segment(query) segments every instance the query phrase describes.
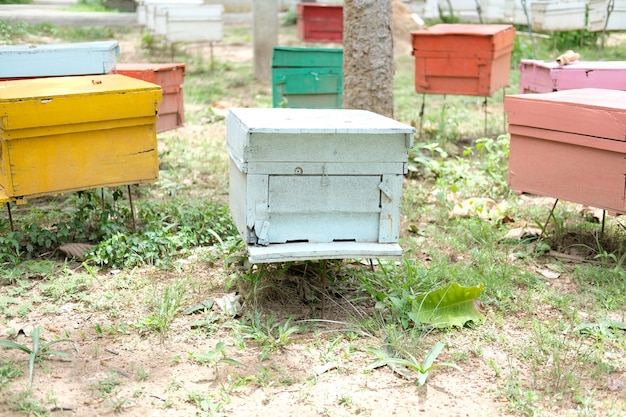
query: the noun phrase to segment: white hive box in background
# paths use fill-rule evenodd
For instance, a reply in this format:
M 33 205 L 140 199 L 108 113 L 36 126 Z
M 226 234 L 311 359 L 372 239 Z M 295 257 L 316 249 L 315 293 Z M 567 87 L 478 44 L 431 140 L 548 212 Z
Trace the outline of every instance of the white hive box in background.
M 169 42 L 206 42 L 221 41 L 223 37 L 223 11 L 224 9 L 222 5 L 204 5 L 200 6 L 179 6 L 172 8 L 166 8 L 162 18 L 165 24 L 164 35 Z
M 204 4 L 203 0 L 138 0 L 136 8 L 137 23 L 139 26 L 146 27 L 153 30 L 154 25 L 155 11 L 155 7 L 161 5 L 169 5 L 173 6 L 180 5 L 200 5 Z
M 587 30 L 591 32 L 596 32 L 605 30 L 610 31 L 621 31 L 626 30 L 626 0 L 614 0 L 613 7 L 609 15 L 609 0 L 590 0 L 588 4 L 588 17 Z
M 369 111 L 336 109 L 242 108 L 230 110 L 227 117 L 227 146 L 230 158 L 230 208 L 233 219 L 248 246 L 250 263 L 278 262 L 298 260 L 397 257 L 402 255 L 402 248 L 398 245 L 403 177 L 407 169 L 408 151 L 413 145 L 414 128 Z
M 582 30 L 586 28 L 586 1 L 536 1 L 531 4 L 531 11 L 530 16 L 532 29 L 536 31 L 559 31 Z
M 454 15 L 454 16 L 459 18 L 463 21 L 467 21 L 478 22 L 478 16 L 477 5 L 475 0 L 438 0 L 438 6 L 443 14 L 446 16 Z M 452 10 L 449 10 L 451 6 Z

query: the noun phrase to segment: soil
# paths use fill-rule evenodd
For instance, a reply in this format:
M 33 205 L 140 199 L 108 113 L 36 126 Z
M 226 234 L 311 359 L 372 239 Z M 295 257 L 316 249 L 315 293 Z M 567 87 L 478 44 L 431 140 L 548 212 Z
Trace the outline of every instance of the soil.
M 0 329 L 0 339 L 17 332 L 16 343 L 30 343 L 28 337 L 34 326 L 41 326 L 45 341 L 68 337 L 72 339 L 77 350 L 69 343 L 58 343 L 53 347 L 71 355 L 69 359 L 51 357 L 36 365 L 32 393 L 55 416 L 101 416 L 118 414 L 130 416 L 206 416 L 217 415 L 247 417 L 272 415 L 283 416 L 427 416 L 450 417 L 514 416 L 504 395 L 508 376 L 518 372 L 530 379 L 527 366 L 507 343 L 524 346 L 530 334 L 530 329 L 502 324 L 495 311 L 487 311 L 487 321 L 477 328 L 451 331 L 425 337 L 420 351 L 425 352 L 442 338 L 449 346 L 438 360 L 457 363 L 464 371 L 443 367 L 433 370 L 425 386 L 417 388 L 414 377 L 405 379 L 387 367 L 367 369 L 373 358 L 365 349 L 378 344 L 380 339 L 359 333 L 351 324 L 356 318 L 375 317 L 372 303 L 361 301 L 350 282 L 338 280 L 330 284 L 327 295 L 317 294 L 314 300 L 301 296 L 304 282 L 315 277 L 306 276 L 301 270 L 289 270 L 262 300 L 261 308 L 281 322 L 289 317 L 303 329 L 291 336 L 292 343 L 264 353 L 259 343 L 249 340 L 237 341 L 230 326 L 242 319 L 229 317 L 214 307 L 209 313 L 177 315 L 165 337 L 137 330 L 137 325 L 150 314 L 142 297 L 150 289 L 186 280 L 192 290 L 183 307 L 223 296 L 234 289 L 226 288 L 231 271 L 221 261 L 199 262 L 198 254 L 180 263 L 179 271 L 166 272 L 143 268 L 130 271 L 104 271 L 78 288 L 76 295 L 52 304 L 43 300 L 41 275 L 33 273 L 30 278 L 31 287 L 20 292 L 10 286 L 0 287 L 0 295 L 15 293 L 22 302 L 31 302 L 33 307 L 24 318 L 17 315 Z M 216 43 L 212 51 L 220 60 L 252 63 L 252 45 L 241 43 Z M 27 372 L 0 389 L 0 416 L 16 416 L 14 399 L 17 392 L 28 388 Z M 224 363 L 212 366 L 195 363 L 189 355 L 213 351 L 218 342 L 225 342 L 225 356 L 237 361 L 241 366 Z M 122 62 L 142 62 L 148 59 L 140 48 L 137 33 L 120 40 Z M 581 383 L 608 404 L 624 401 L 624 392 L 608 390 L 605 382 L 581 378 Z M 223 128 L 207 124 L 185 126 L 174 134 L 207 137 L 224 134 Z M 541 416 L 561 416 L 576 409 L 575 403 L 544 409 Z M 0 352 L 28 368 L 23 352 L 5 349 Z M 564 293 L 575 292 L 574 284 L 565 276 L 555 281 Z M 413 27 L 405 10 L 397 25 L 405 33 Z M 81 266 L 70 262 L 67 279 L 85 273 Z M 217 317 L 215 324 L 198 329 L 194 323 L 204 317 Z M 540 319 L 553 319 L 551 310 L 532 313 Z M 208 57 L 209 45 L 190 45 Z M 105 381 L 116 381 L 110 394 L 104 394 Z M 244 305 L 251 293 L 239 287 Z M 363 268 L 367 265 L 350 265 L 354 268 Z M 226 103 L 237 99 L 223 98 Z M 405 47 L 401 39 L 396 44 Z

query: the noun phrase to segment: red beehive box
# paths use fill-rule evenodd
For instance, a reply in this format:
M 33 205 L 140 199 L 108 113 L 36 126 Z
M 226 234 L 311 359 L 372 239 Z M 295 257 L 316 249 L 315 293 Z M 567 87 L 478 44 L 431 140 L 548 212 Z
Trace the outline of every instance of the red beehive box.
M 519 93 L 542 93 L 572 89 L 589 88 L 600 88 L 620 90 L 626 90 L 626 61 L 576 61 L 566 65 L 559 65 L 556 61 L 522 60 L 519 66 L 520 72 Z
M 166 131 L 178 128 L 184 124 L 184 110 L 183 85 L 185 73 L 185 64 L 179 63 L 132 63 L 128 64 L 117 64 L 116 69 L 117 73 L 156 84 L 161 86 L 163 95 L 163 99 L 159 106 L 159 112 L 156 127 L 157 133 Z
M 335 5 L 312 3 L 299 3 L 297 6 L 297 25 L 298 37 L 305 42 L 342 42 L 343 24 L 343 5 Z
M 511 189 L 519 193 L 523 192 L 551 197 L 603 209 L 615 213 L 626 214 L 625 189 L 626 161 L 626 91 L 599 89 L 573 89 L 541 94 L 523 94 L 506 96 L 504 104 L 508 119 L 510 138 L 509 174 L 508 181 Z
M 415 60 L 415 88 L 417 93 L 489 96 L 499 89 L 509 86 L 510 62 L 514 44 L 515 30 L 512 25 L 482 24 L 440 24 L 411 33 L 411 38 Z

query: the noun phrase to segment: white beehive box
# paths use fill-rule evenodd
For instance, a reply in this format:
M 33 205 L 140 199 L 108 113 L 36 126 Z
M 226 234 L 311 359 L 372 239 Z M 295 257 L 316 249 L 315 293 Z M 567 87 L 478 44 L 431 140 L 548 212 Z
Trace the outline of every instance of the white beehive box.
M 163 6 L 170 5 L 174 6 L 179 5 L 202 5 L 204 0 L 138 0 L 137 3 L 136 10 L 137 24 L 142 27 L 146 27 L 151 30 L 154 28 L 155 12 L 156 6 Z
M 464 21 L 478 21 L 477 5 L 475 0 L 438 0 L 438 7 L 442 10 L 443 14 L 447 16 L 452 14 L 457 17 Z M 452 12 L 450 9 L 451 6 Z
M 588 4 L 588 19 L 587 30 L 591 32 L 596 32 L 605 30 L 610 31 L 621 31 L 626 30 L 626 0 L 614 0 L 613 8 L 609 16 L 608 9 L 609 0 L 591 0 Z
M 586 1 L 571 1 L 567 2 L 561 1 L 536 1 L 531 4 L 531 10 L 530 17 L 533 31 L 560 31 L 581 30 L 586 28 Z
M 227 146 L 230 157 L 230 208 L 233 219 L 248 246 L 250 263 L 258 263 L 296 260 L 392 257 L 402 256 L 402 250 L 398 243 L 400 223 L 400 206 L 403 176 L 407 169 L 408 151 L 413 145 L 414 128 L 374 113 L 362 110 L 267 108 L 261 109 L 230 109 L 227 118 Z
M 223 37 L 223 11 L 224 9 L 222 5 L 202 5 L 200 6 L 179 6 L 171 8 L 164 8 L 163 12 L 159 14 L 159 32 L 163 34 L 169 42 L 206 42 L 221 41 Z

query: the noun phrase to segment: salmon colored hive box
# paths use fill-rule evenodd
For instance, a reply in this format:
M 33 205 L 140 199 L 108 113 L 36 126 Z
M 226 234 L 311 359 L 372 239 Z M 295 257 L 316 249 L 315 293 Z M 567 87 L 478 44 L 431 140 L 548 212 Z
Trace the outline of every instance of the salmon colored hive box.
M 617 90 L 595 89 L 574 89 L 541 94 L 512 95 L 505 97 L 505 109 L 508 118 L 510 139 L 509 175 L 508 180 L 510 188 L 518 193 L 522 192 L 551 197 L 603 209 L 613 213 L 624 214 L 626 210 L 625 192 L 626 186 L 626 92 Z
M 104 187 L 155 182 L 158 177 L 158 153 L 155 127 L 158 104 L 161 99 L 161 88 L 154 84 L 117 74 L 44 78 L 0 82 L 0 202 L 23 201 L 31 197 Z
M 298 37 L 305 42 L 342 42 L 343 32 L 343 5 L 310 3 L 297 3 L 297 27 Z
M 512 25 L 490 24 L 440 24 L 411 33 L 411 38 L 413 50 L 412 54 L 415 58 L 415 88 L 417 93 L 487 96 L 491 95 L 496 91 L 510 85 L 509 80 L 511 56 L 514 44 L 515 30 Z
M 519 93 L 544 93 L 564 90 L 586 88 L 600 88 L 626 91 L 626 61 L 578 61 L 565 65 L 560 65 L 553 61 L 529 60 L 521 60 L 519 67 L 520 71 Z
M 175 129 L 182 126 L 185 120 L 184 113 L 184 103 L 183 88 L 185 73 L 185 64 L 181 63 L 129 63 L 127 64 L 118 64 L 115 69 L 117 73 L 142 80 L 159 85 L 162 89 L 163 98 L 160 104 L 158 118 L 156 124 L 157 133 Z

